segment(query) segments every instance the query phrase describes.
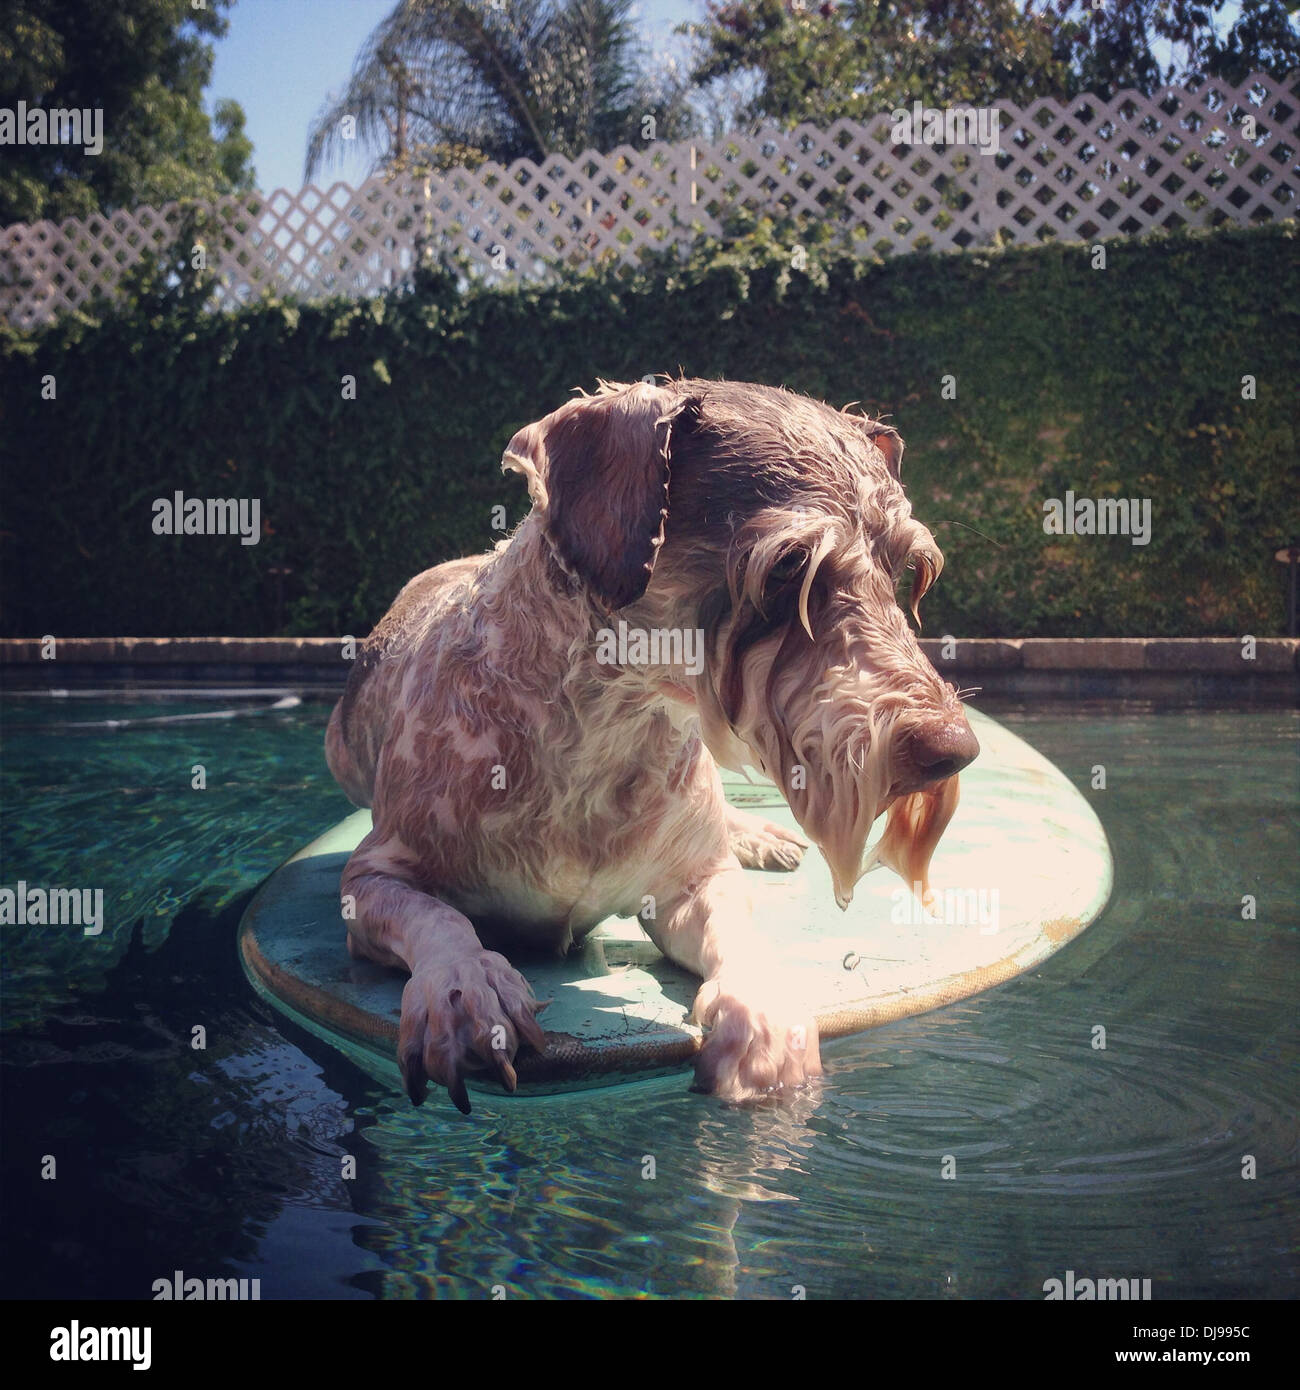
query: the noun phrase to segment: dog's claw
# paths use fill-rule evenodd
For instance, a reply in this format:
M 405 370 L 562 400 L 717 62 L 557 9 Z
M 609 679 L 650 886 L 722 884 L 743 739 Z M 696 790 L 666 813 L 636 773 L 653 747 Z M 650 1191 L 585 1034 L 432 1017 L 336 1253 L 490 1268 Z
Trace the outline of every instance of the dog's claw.
M 469 1071 L 496 1073 L 507 1091 L 515 1092 L 518 1077 L 512 1062 L 520 1045 L 528 1044 L 544 1051 L 545 1036 L 534 1016 L 535 1001 L 525 980 L 499 954 L 484 951 L 445 962 L 432 962 L 416 971 L 407 983 L 403 993 L 398 1055 L 408 1095 L 417 1106 L 424 1100 L 429 1080 L 445 1087 L 452 1102 L 463 1115 L 472 1113 L 465 1077 Z
M 451 1100 L 461 1114 L 470 1115 L 472 1108 L 463 1076 L 458 1073 L 454 1078 L 448 1089 Z
M 399 1061 L 404 1080 L 406 1093 L 414 1106 L 420 1106 L 427 1096 L 427 1082 L 418 1055 L 414 1056 L 408 1054 Z

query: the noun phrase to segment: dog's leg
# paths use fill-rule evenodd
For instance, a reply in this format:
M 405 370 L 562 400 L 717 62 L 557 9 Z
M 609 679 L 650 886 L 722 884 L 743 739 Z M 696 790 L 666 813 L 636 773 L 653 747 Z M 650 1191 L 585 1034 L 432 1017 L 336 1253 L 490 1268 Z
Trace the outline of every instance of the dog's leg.
M 709 1032 L 696 1063 L 696 1087 L 732 1101 L 751 1100 L 779 1088 L 797 1086 L 822 1075 L 817 1024 L 813 1016 L 790 997 L 787 973 L 754 939 L 750 896 L 739 860 L 732 858 L 671 902 L 657 920 L 642 923 L 663 954 L 704 979 L 693 1005 L 692 1018 Z
M 759 816 L 728 805 L 726 815 L 729 847 L 744 868 L 791 871 L 798 867 L 809 843 L 797 833 Z
M 411 972 L 402 997 L 398 1058 L 408 1095 L 416 1105 L 424 1099 L 429 1080 L 446 1087 L 457 1108 L 468 1115 L 470 1108 L 464 1077 L 469 1070 L 494 1069 L 508 1090 L 515 1090 L 513 1060 L 522 1040 L 541 1051 L 545 1046 L 544 1034 L 534 1015 L 539 1007 L 529 985 L 500 954 L 484 949 L 469 919 L 440 899 L 403 879 L 398 856 L 372 834 L 355 851 L 343 873 L 340 893 L 352 899 L 348 941 L 350 953 Z

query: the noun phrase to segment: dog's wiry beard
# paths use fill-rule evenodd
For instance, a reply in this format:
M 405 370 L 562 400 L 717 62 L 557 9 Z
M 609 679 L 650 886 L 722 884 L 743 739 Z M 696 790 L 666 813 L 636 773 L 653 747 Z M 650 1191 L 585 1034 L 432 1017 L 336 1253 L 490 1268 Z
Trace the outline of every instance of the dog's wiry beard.
M 895 753 L 912 728 L 956 700 L 939 676 L 917 678 L 927 667 L 884 576 L 875 571 L 855 586 L 830 593 L 808 585 L 806 573 L 793 579 L 784 601 L 757 607 L 747 583 L 736 596 L 740 603 L 713 627 L 711 674 L 701 685 L 700 716 L 704 740 L 719 763 L 737 770 L 750 762 L 780 786 L 800 826 L 820 848 L 828 864 L 838 906 L 847 908 L 860 876 L 877 863 L 889 865 L 927 896 L 929 860 L 956 806 L 956 777 L 930 788 L 897 794 L 901 770 Z M 868 858 L 865 848 L 875 820 L 889 810 L 885 833 Z
M 893 869 L 918 894 L 923 905 L 930 906 L 933 898 L 928 876 L 931 858 L 957 806 L 959 797 L 959 777 L 952 776 L 931 786 L 896 799 L 889 807 L 885 832 L 871 851 L 863 871 L 867 871 L 879 864 Z
M 781 643 L 771 642 L 752 652 L 747 662 L 746 692 L 761 692 L 743 699 L 733 726 L 756 757 L 759 770 L 779 784 L 799 824 L 820 848 L 828 864 L 837 903 L 846 908 L 863 869 L 866 843 L 876 818 L 886 805 L 892 780 L 889 757 L 891 716 L 887 708 L 873 708 L 871 681 L 853 681 L 850 669 L 828 672 L 819 687 L 803 683 L 817 676 L 802 663 L 780 667 L 773 662 Z

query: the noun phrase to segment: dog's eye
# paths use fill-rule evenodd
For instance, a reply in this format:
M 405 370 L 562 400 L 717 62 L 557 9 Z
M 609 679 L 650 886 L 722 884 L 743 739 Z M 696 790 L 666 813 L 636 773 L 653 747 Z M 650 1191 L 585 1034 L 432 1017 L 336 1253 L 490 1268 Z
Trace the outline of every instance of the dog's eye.
M 803 551 L 789 551 L 780 558 L 768 573 L 765 585 L 766 590 L 770 595 L 802 579 L 803 572 L 807 557 Z
M 775 626 L 786 621 L 797 599 L 803 582 L 807 561 L 807 554 L 801 550 L 793 550 L 782 555 L 765 576 L 761 600 L 758 607 L 769 625 Z

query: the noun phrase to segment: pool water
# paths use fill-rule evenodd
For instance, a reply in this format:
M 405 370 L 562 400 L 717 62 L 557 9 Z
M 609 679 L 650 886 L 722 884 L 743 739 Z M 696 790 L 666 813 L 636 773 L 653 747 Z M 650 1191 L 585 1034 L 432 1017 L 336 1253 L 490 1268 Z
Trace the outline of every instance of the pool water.
M 0 882 L 103 888 L 105 929 L 95 938 L 65 927 L 3 926 L 5 1295 L 149 1298 L 157 1278 L 258 1277 L 262 1299 L 317 1297 L 711 1297 L 1042 1298 L 1044 1281 L 1063 1277 L 1151 1278 L 1153 1298 L 1297 1297 L 1296 963 L 1300 938 L 1300 720 L 1295 711 L 976 701 L 1056 762 L 1095 805 L 1115 851 L 1116 891 L 1102 919 L 1038 970 L 972 1000 L 825 1047 L 825 1084 L 787 1106 L 740 1110 L 688 1091 L 689 1076 L 539 1101 L 477 1096 L 469 1119 L 433 1094 L 420 1110 L 256 998 L 235 958 L 235 928 L 254 887 L 287 855 L 350 809 L 326 771 L 320 746 L 330 704 L 207 694 L 187 699 L 11 696 L 0 702 Z M 1092 789 L 1094 766 L 1105 766 L 1106 790 Z

